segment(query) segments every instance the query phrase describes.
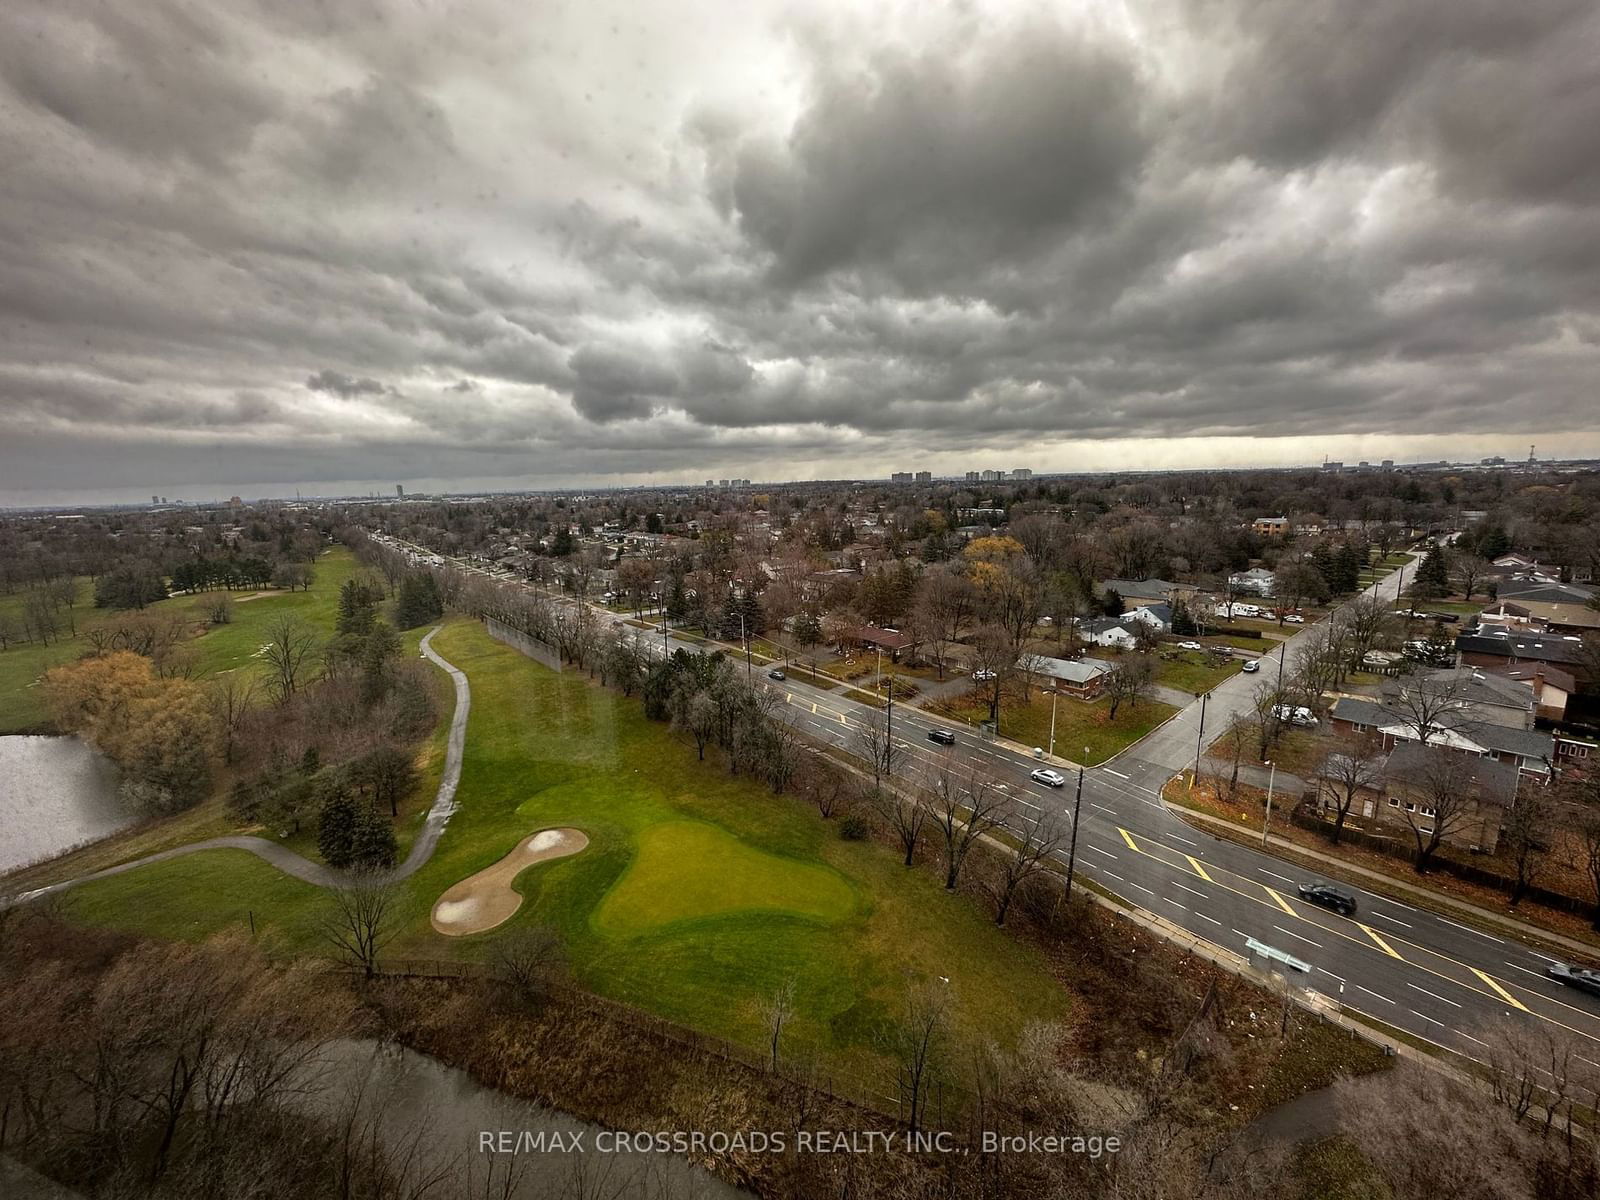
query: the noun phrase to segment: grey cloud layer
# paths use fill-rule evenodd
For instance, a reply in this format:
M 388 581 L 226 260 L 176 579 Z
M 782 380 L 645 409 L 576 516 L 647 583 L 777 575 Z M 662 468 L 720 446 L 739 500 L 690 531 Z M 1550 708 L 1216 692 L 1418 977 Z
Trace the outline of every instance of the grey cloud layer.
M 0 24 L 0 491 L 10 494 L 118 473 L 172 472 L 197 480 L 675 473 L 739 455 L 752 475 L 846 451 L 858 457 L 1089 439 L 1591 431 L 1600 325 L 1600 10 L 1586 0 L 1498 2 L 1150 0 L 1123 22 L 996 1 L 941 10 L 741 4 L 685 21 L 674 6 L 575 5 L 540 14 L 500 0 L 363 21 L 316 6 L 14 0 Z

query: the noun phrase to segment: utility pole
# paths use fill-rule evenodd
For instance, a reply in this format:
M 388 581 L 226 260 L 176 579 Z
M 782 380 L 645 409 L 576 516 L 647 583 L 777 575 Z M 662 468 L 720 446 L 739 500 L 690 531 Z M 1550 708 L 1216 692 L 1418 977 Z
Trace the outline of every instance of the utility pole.
M 1269 761 L 1269 786 L 1267 796 L 1265 817 L 1263 826 L 1262 845 L 1264 851 L 1268 845 L 1268 834 L 1270 825 L 1276 766 L 1275 761 Z
M 746 620 L 745 615 L 742 611 L 740 615 L 741 637 L 744 647 L 747 669 L 747 683 L 750 682 L 752 670 L 749 638 L 746 629 Z
M 1283 685 L 1284 666 L 1287 646 L 1287 640 L 1280 643 L 1280 660 L 1277 683 L 1277 689 L 1281 697 Z
M 1199 720 L 1199 727 L 1194 765 L 1188 790 L 1191 795 L 1198 780 L 1203 743 L 1203 736 L 1206 707 L 1210 692 L 1202 693 Z
M 1075 868 L 1075 853 L 1084 778 L 1084 765 L 1080 762 L 1074 806 L 1065 891 L 1065 898 L 1070 901 Z M 1084 757 L 1088 757 L 1088 750 L 1086 746 Z

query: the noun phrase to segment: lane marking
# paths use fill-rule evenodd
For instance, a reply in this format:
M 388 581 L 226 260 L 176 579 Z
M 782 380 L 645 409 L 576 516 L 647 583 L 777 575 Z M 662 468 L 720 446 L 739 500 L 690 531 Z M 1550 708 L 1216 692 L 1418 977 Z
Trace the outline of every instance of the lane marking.
M 1286 935 L 1297 939 L 1307 943 L 1318 949 L 1322 948 L 1321 944 L 1285 928 L 1280 925 L 1274 924 L 1273 928 Z
M 1333 973 L 1319 966 L 1315 968 L 1315 969 L 1337 980 L 1342 984 L 1347 982 L 1344 978 Z
M 1131 778 L 1127 775 L 1107 767 L 1102 769 L 1106 773 L 1125 780 Z
M 1205 893 L 1174 880 L 1172 882 L 1174 886 L 1203 899 L 1209 900 L 1211 898 Z
M 1208 882 L 1214 883 L 1216 882 L 1207 872 L 1200 860 L 1192 855 L 1186 857 L 1198 876 Z
M 1300 916 L 1287 902 L 1280 893 L 1269 887 L 1262 886 L 1267 893 L 1283 911 L 1292 916 Z
M 1459 1036 L 1482 1046 L 1488 1047 L 1489 1044 L 1471 1035 L 1459 1030 L 1455 1031 Z
M 1386 913 L 1374 910 L 1373 915 L 1376 917 L 1380 917 L 1392 923 L 1408 929 L 1413 928 L 1410 924 L 1400 921 Z
M 1118 827 L 1118 831 L 1125 841 L 1128 847 L 1136 852 L 1140 852 L 1140 848 L 1135 842 L 1130 833 L 1125 829 Z
M 1407 981 L 1406 986 L 1452 1006 L 1458 1008 L 1463 1007 L 1459 1003 L 1448 999 L 1438 994 L 1413 983 Z
M 1518 970 L 1542 980 L 1550 984 L 1555 984 L 1560 987 L 1553 979 L 1541 972 L 1507 962 L 1505 965 L 1513 969 Z
M 1417 910 L 1411 906 L 1384 896 L 1375 896 L 1372 898 L 1374 903 L 1383 903 L 1399 907 L 1408 911 L 1416 912 Z
M 1114 859 L 1118 857 L 1115 853 L 1108 851 L 1097 846 L 1089 845 L 1085 848 Z
M 1184 837 L 1169 832 L 1167 836 L 1172 840 L 1180 842 L 1192 847 L 1198 846 L 1198 843 Z
M 1097 803 L 1091 802 L 1091 807 L 1103 812 L 1110 814 L 1115 815 L 1115 811 Z
M 1266 869 L 1258 867 L 1261 873 L 1268 875 L 1283 882 L 1293 884 L 1294 880 L 1288 878 Z
M 1392 999 L 1370 990 L 1358 984 L 1352 984 L 1355 988 L 1386 1003 L 1392 1004 L 1396 1003 Z
M 1193 915 L 1220 927 L 1222 922 L 1203 913 L 1191 910 Z
M 1444 923 L 1491 941 L 1501 944 L 1505 944 L 1502 939 L 1461 924 L 1440 916 L 1438 919 Z
M 1369 926 L 1359 922 L 1352 922 L 1365 933 L 1389 956 L 1404 961 L 1402 956 L 1376 931 Z
M 1126 882 L 1121 876 L 1107 870 L 1103 870 L 1102 873 L 1108 877 L 1115 879 L 1119 882 Z
M 1517 1009 L 1524 1011 L 1530 1011 L 1527 1007 L 1508 992 L 1499 982 L 1483 971 L 1475 967 L 1468 968 L 1503 999 Z
M 1156 893 L 1151 889 L 1142 885 L 1129 881 L 1128 886 L 1137 888 L 1146 892 L 1152 896 L 1156 896 Z

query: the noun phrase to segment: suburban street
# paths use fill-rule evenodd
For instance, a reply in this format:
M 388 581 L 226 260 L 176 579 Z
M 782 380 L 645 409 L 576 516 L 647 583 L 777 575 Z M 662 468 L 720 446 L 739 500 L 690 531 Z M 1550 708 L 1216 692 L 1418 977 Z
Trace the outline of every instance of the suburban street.
M 1271 854 L 1203 833 L 1172 812 L 1159 798 L 1163 783 L 1193 763 L 1201 728 L 1199 699 L 1108 763 L 1084 772 L 1076 868 L 1105 889 L 1197 936 L 1248 957 L 1252 941 L 1298 960 L 1288 972 L 1298 986 L 1317 992 L 1375 1020 L 1474 1057 L 1482 1052 L 1481 1027 L 1503 1016 L 1542 1022 L 1586 1041 L 1585 1060 L 1600 1067 L 1600 999 L 1565 988 L 1543 974 L 1555 960 L 1517 943 L 1350 885 L 1360 908 L 1350 919 L 1302 901 L 1295 889 L 1315 877 Z M 1048 763 L 1068 776 L 1067 787 L 1056 790 L 1028 778 L 1038 763 L 1027 750 L 960 727 L 953 748 L 927 741 L 929 730 L 949 725 L 909 706 L 893 708 L 895 740 L 903 755 L 895 774 L 908 781 L 943 763 L 963 772 L 972 759 L 1022 807 L 1057 810 L 1070 823 L 1078 768 L 1061 758 Z M 863 703 L 792 680 L 769 682 L 762 681 L 781 691 L 802 730 L 822 742 L 852 750 L 857 730 L 875 711 Z M 1214 690 L 1205 703 L 1205 741 L 1222 733 L 1232 715 L 1249 711 L 1258 675 L 1235 675 Z M 1377 595 L 1394 600 L 1400 585 L 1397 571 L 1376 583 Z M 1285 644 L 1291 665 L 1296 645 L 1317 627 L 1309 626 Z M 698 651 L 704 646 L 672 637 L 671 647 Z M 1263 673 L 1275 669 L 1278 651 L 1263 661 Z M 659 653 L 660 635 L 650 634 L 643 639 Z

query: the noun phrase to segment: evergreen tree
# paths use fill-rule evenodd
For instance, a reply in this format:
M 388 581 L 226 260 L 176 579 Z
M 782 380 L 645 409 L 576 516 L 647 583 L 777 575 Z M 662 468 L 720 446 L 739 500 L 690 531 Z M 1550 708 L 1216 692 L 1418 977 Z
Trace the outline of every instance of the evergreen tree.
M 393 866 L 397 857 L 397 842 L 391 823 L 371 805 L 359 804 L 355 806 L 355 815 L 351 849 L 353 866 L 367 870 L 385 869 Z
M 318 850 L 327 864 L 338 869 L 348 867 L 355 860 L 357 831 L 360 811 L 364 806 L 359 806 L 344 787 L 326 786 L 318 789 L 321 800 L 319 809 Z
M 792 634 L 797 644 L 803 647 L 815 646 L 822 638 L 822 629 L 819 619 L 812 613 L 803 611 L 794 617 L 792 625 Z
M 1335 593 L 1342 594 L 1358 590 L 1360 579 L 1360 571 L 1364 557 L 1363 553 L 1350 543 L 1346 542 L 1341 544 L 1333 556 L 1334 577 L 1330 582 Z
M 1179 599 L 1174 604 L 1172 608 L 1171 631 L 1174 635 L 1185 636 L 1191 636 L 1198 633 L 1198 626 L 1185 600 Z
M 574 541 L 568 526 L 562 525 L 556 531 L 551 543 L 550 552 L 551 556 L 562 557 L 568 556 L 574 551 Z
M 1437 599 L 1447 594 L 1449 589 L 1449 561 L 1442 546 L 1434 545 L 1430 549 L 1418 569 L 1412 588 L 1412 595 L 1419 599 Z
M 434 577 L 429 572 L 414 572 L 405 576 L 400 585 L 395 606 L 395 624 L 399 629 L 406 630 L 438 620 L 444 611 Z
M 1120 617 L 1125 611 L 1125 603 L 1123 597 L 1116 589 L 1108 587 L 1104 590 L 1101 601 L 1101 608 L 1106 617 Z

